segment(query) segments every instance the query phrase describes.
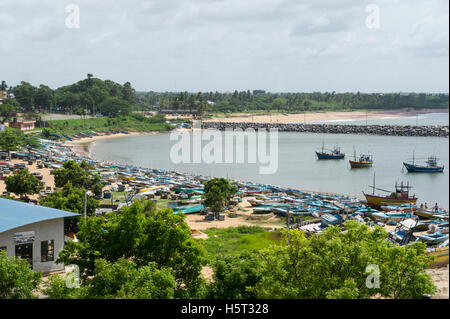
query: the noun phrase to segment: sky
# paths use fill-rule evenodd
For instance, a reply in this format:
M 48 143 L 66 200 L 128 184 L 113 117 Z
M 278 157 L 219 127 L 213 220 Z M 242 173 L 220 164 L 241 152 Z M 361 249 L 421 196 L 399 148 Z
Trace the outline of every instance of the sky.
M 137 91 L 185 91 L 194 92 L 262 89 L 271 92 L 418 92 L 449 93 L 449 0 L 178 0 L 69 0 L 0 0 L 0 79 L 12 86 L 26 80 L 34 85 L 45 84 L 55 88 L 84 79 L 88 73 L 123 84 L 128 80 Z

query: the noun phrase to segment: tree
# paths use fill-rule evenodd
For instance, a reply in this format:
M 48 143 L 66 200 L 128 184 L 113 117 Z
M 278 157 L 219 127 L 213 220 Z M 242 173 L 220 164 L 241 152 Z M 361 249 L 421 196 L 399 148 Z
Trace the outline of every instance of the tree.
M 131 113 L 131 105 L 129 101 L 126 101 L 122 99 L 116 98 L 109 98 L 104 101 L 98 105 L 98 110 L 101 114 L 112 117 L 116 117 L 120 115 L 127 115 Z
M 170 299 L 174 297 L 174 293 L 176 286 L 175 279 L 170 270 L 166 268 L 158 269 L 154 263 L 149 264 L 138 268 L 136 264 L 129 260 L 122 258 L 113 263 L 108 262 L 103 259 L 97 259 L 95 263 L 95 268 L 93 276 L 82 281 L 79 288 L 68 288 L 64 278 L 58 275 L 50 276 L 49 280 L 45 285 L 43 292 L 51 299 L 87 298 L 92 299 L 115 298 L 140 299 Z
M 328 227 L 323 234 L 313 236 L 306 238 L 303 232 L 296 230 L 285 231 L 283 241 L 284 245 L 275 245 L 261 251 L 261 261 L 260 265 L 261 279 L 255 286 L 255 291 L 258 298 L 371 298 L 378 296 L 390 298 L 419 298 L 426 293 L 431 294 L 437 291 L 425 269 L 430 260 L 424 254 L 426 245 L 422 243 L 416 243 L 406 246 L 398 246 L 388 241 L 386 231 L 380 227 L 372 229 L 355 221 L 348 221 L 344 223 L 346 231 L 342 232 L 338 226 Z M 366 272 L 368 265 L 379 269 L 379 286 L 366 284 L 371 272 Z
M 83 215 L 84 211 L 84 194 L 86 190 L 83 188 L 79 188 L 73 187 L 70 182 L 64 186 L 63 190 L 58 190 L 42 198 L 39 202 L 40 205 L 62 210 L 78 213 Z M 87 215 L 90 216 L 94 215 L 96 209 L 99 205 L 99 201 L 94 199 L 90 196 L 87 196 L 86 208 Z
M 88 168 L 88 164 L 84 161 L 81 163 L 77 163 L 71 160 L 63 163 L 63 168 L 55 170 L 54 173 L 55 187 L 65 187 L 66 184 L 70 183 L 73 187 L 78 188 L 82 188 L 87 189 L 93 191 L 96 195 L 100 195 L 103 185 L 98 175 L 94 175 L 89 172 Z
M 0 111 L 1 123 L 3 124 L 11 119 L 13 115 L 17 112 L 18 108 L 18 106 L 11 104 L 6 103 L 4 104 L 0 104 Z
M 10 156 L 10 152 L 18 150 L 21 146 L 23 142 L 23 140 L 19 133 L 14 129 L 6 128 L 5 130 L 0 133 L 0 147 L 3 151 L 7 151 L 8 152 L 8 156 Z
M 227 179 L 223 178 L 215 178 L 205 183 L 204 192 L 204 204 L 212 210 L 216 215 L 216 219 L 218 213 L 222 212 L 224 207 L 227 203 L 234 195 L 237 191 L 237 187 L 231 184 Z
M 259 270 L 259 260 L 256 254 L 247 252 L 237 256 L 228 256 L 217 258 L 216 262 L 213 265 L 214 274 L 213 277 L 213 282 L 208 285 L 207 294 L 207 298 L 222 299 L 252 299 L 256 298 L 255 292 L 253 288 L 260 281 L 261 277 Z
M 26 195 L 36 194 L 44 188 L 44 183 L 37 178 L 33 175 L 26 169 L 22 169 L 15 171 L 13 175 L 5 177 L 5 182 L 7 191 L 21 196 Z
M 155 263 L 158 269 L 166 268 L 170 269 L 176 280 L 176 297 L 191 296 L 196 292 L 201 282 L 200 272 L 204 261 L 204 249 L 190 236 L 191 232 L 182 214 L 174 215 L 171 209 L 156 210 L 156 205 L 152 202 L 143 202 L 137 201 L 130 206 L 122 209 L 120 214 L 110 213 L 105 216 L 93 216 L 79 222 L 78 242 L 68 241 L 59 255 L 58 261 L 67 264 L 75 264 L 79 266 L 81 274 L 84 279 L 95 274 L 96 260 L 101 258 L 113 263 L 122 258 L 133 260 L 138 268 L 144 267 L 150 263 Z
M 10 299 L 31 298 L 35 298 L 33 291 L 39 286 L 41 279 L 41 274 L 32 270 L 29 263 L 25 259 L 21 259 L 14 257 L 9 257 L 4 250 L 0 250 L 0 299 Z

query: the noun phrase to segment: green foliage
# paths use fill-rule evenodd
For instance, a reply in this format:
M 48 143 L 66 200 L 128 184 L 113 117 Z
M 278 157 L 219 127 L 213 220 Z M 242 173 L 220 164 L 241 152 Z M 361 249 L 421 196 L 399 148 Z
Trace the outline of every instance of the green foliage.
M 345 222 L 346 232 L 340 232 L 339 227 L 329 227 L 320 235 L 314 235 L 307 239 L 302 232 L 296 230 L 285 232 L 284 245 L 270 247 L 261 251 L 261 259 L 260 267 L 262 279 L 255 287 L 256 295 L 260 298 L 368 298 L 376 296 L 392 298 L 420 298 L 422 294 L 427 293 L 431 294 L 436 291 L 430 277 L 424 270 L 430 260 L 424 255 L 425 245 L 420 243 L 401 247 L 393 244 L 386 240 L 387 233 L 379 226 L 372 230 L 365 225 L 361 225 L 354 221 Z M 365 272 L 368 265 L 377 265 L 380 270 L 380 288 L 370 288 L 365 285 L 369 274 Z
M 41 274 L 32 270 L 29 263 L 25 259 L 21 259 L 14 257 L 8 257 L 5 251 L 0 250 L 0 299 L 12 299 L 31 298 L 35 298 L 33 291 L 39 286 L 41 279 Z
M 10 120 L 15 113 L 17 112 L 18 108 L 18 106 L 12 104 L 6 103 L 2 104 L 0 104 L 0 115 L 1 119 L 0 123 L 4 123 Z
M 66 278 L 58 274 L 48 276 L 48 281 L 44 282 L 44 287 L 41 292 L 48 297 L 46 298 L 53 299 L 77 299 L 84 298 L 87 289 L 84 287 L 73 287 L 69 288 L 66 282 Z
M 5 130 L 0 133 L 0 148 L 4 151 L 8 151 L 8 152 L 17 150 L 22 146 L 23 142 L 23 138 L 20 133 L 22 133 L 18 130 L 9 128 L 6 128 Z
M 275 93 L 253 94 L 249 91 L 236 91 L 232 94 L 215 92 L 193 93 L 184 92 L 180 93 L 166 92 L 138 92 L 137 97 L 151 105 L 160 104 L 161 109 L 194 109 L 204 112 L 203 107 L 208 107 L 208 111 L 213 113 L 246 112 L 274 111 L 281 112 L 303 112 L 326 111 L 374 109 L 395 109 L 408 107 L 420 109 L 433 108 L 449 108 L 448 93 L 437 94 L 411 93 L 405 95 L 398 93 L 350 93 L 322 92 L 300 93 Z M 215 102 L 213 105 L 204 104 L 205 101 Z
M 36 148 L 42 147 L 36 138 L 28 135 L 17 129 L 9 128 L 9 127 L 0 133 L 0 148 L 5 151 L 16 151 L 23 147 Z
M 99 112 L 106 116 L 112 117 L 116 117 L 120 115 L 126 115 L 130 114 L 131 110 L 131 105 L 126 101 L 116 98 L 108 98 L 100 104 L 98 106 L 98 112 Z
M 240 227 L 216 228 L 211 228 L 204 231 L 209 237 L 203 241 L 205 249 L 207 250 L 209 260 L 213 261 L 217 258 L 221 258 L 224 256 L 236 256 L 245 252 L 255 252 L 275 244 L 279 244 L 281 236 L 280 231 L 268 232 L 262 228 L 257 226 L 238 226 Z
M 134 262 L 122 258 L 112 264 L 102 259 L 96 259 L 95 264 L 94 275 L 81 281 L 80 287 L 68 288 L 66 284 L 66 279 L 58 275 L 51 275 L 42 292 L 51 299 L 80 299 L 84 298 L 95 299 L 115 299 L 119 298 L 132 299 L 169 299 L 174 298 L 174 293 L 176 286 L 175 279 L 168 268 L 158 269 L 154 263 L 149 264 L 138 268 Z
M 16 170 L 12 176 L 7 176 L 4 178 L 6 186 L 7 191 L 21 196 L 24 195 L 40 193 L 38 192 L 43 189 L 44 183 L 37 178 L 33 175 L 26 169 L 19 169 L 21 170 Z
M 126 259 L 120 259 L 114 263 L 109 263 L 102 259 L 97 259 L 95 265 L 94 276 L 88 280 L 89 288 L 87 294 L 87 298 L 112 298 L 155 299 L 153 298 L 166 299 L 173 298 L 176 285 L 175 279 L 170 270 L 165 268 L 158 269 L 155 263 L 150 263 L 137 269 L 136 264 Z
M 69 241 L 59 255 L 58 262 L 62 261 L 66 264 L 75 264 L 79 266 L 83 278 L 95 274 L 96 260 L 102 258 L 109 262 L 115 262 L 122 258 L 132 258 L 139 268 L 147 265 L 152 262 L 156 264 L 159 269 L 165 267 L 171 270 L 176 280 L 178 297 L 193 294 L 201 282 L 200 273 L 204 260 L 204 252 L 202 248 L 190 235 L 190 230 L 186 223 L 182 214 L 174 215 L 171 209 L 156 210 L 154 202 L 134 202 L 130 207 L 126 207 L 118 214 L 111 213 L 103 217 L 90 217 L 86 220 L 82 219 L 79 223 L 78 242 Z
M 84 197 L 85 189 L 81 188 L 73 187 L 70 182 L 64 186 L 63 190 L 58 190 L 42 198 L 39 202 L 40 205 L 72 212 L 78 213 L 82 215 L 84 212 Z M 88 216 L 94 215 L 96 209 L 99 205 L 99 201 L 94 199 L 90 196 L 87 196 L 86 212 Z
M 237 191 L 237 187 L 231 184 L 227 179 L 223 178 L 215 178 L 205 183 L 204 192 L 204 204 L 212 210 L 215 214 L 222 212 L 223 208 L 227 203 L 234 195 Z
M 245 252 L 237 256 L 228 256 L 218 259 L 213 265 L 214 273 L 213 278 L 213 282 L 208 285 L 207 294 L 207 298 L 222 299 L 252 299 L 256 298 L 253 287 L 260 281 L 261 277 L 259 270 L 259 260 L 256 254 L 254 253 Z
M 44 111 L 45 110 L 50 111 L 53 109 L 59 111 L 63 110 L 72 113 L 78 109 L 89 110 L 91 114 L 97 113 L 98 107 L 108 100 L 111 109 L 106 105 L 102 105 L 102 112 L 117 114 L 117 106 L 121 111 L 135 108 L 135 92 L 130 83 L 126 82 L 123 86 L 110 80 L 104 80 L 94 78 L 92 74 L 88 74 L 87 78 L 76 83 L 53 90 L 46 85 L 42 85 L 35 87 L 28 83 L 23 81 L 15 87 L 11 88 L 17 100 L 24 111 L 28 112 L 36 110 Z
M 173 128 L 167 124 L 164 115 L 156 116 L 144 120 L 136 119 L 133 114 L 128 116 L 119 116 L 115 118 L 102 117 L 98 118 L 94 118 L 62 120 L 58 120 L 48 121 L 50 125 L 49 130 L 50 133 L 55 133 L 59 134 L 70 135 L 93 130 L 95 131 L 116 130 L 145 131 L 167 131 Z
M 88 164 L 84 161 L 81 163 L 77 163 L 71 160 L 63 163 L 63 168 L 55 170 L 54 173 L 55 187 L 63 187 L 69 183 L 73 186 L 77 188 L 82 188 L 92 190 L 97 196 L 99 192 L 101 193 L 102 184 L 98 175 L 94 175 L 89 172 Z

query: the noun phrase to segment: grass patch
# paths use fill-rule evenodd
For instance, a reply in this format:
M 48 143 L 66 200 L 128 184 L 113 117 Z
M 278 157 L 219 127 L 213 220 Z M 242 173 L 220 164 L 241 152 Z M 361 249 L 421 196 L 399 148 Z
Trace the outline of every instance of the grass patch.
M 268 232 L 262 228 L 257 226 L 241 226 L 237 227 L 232 227 L 219 229 L 217 228 L 213 228 L 203 231 L 210 237 L 202 242 L 207 252 L 208 258 L 210 261 L 221 255 L 237 255 L 246 251 L 257 251 L 274 244 L 279 244 L 281 233 L 280 231 Z
M 121 117 L 112 118 L 104 117 L 96 118 L 57 120 L 48 121 L 50 127 L 46 128 L 52 133 L 71 135 L 83 132 L 97 131 L 114 130 L 126 130 L 135 132 L 154 131 L 167 131 L 172 129 L 173 127 L 166 123 L 166 119 L 163 117 L 153 119 L 151 118 L 139 118 L 132 116 L 119 116 Z

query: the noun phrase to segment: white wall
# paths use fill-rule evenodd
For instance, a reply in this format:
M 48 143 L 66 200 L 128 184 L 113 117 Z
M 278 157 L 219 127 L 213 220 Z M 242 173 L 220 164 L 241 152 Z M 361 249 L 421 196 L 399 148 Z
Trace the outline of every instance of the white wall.
M 56 271 L 64 270 L 64 264 L 56 264 L 55 262 L 64 246 L 64 218 L 57 218 L 59 219 L 54 219 L 31 224 L 20 227 L 4 232 L 0 233 L 0 247 L 7 246 L 7 254 L 11 257 L 15 256 L 15 245 L 13 238 L 14 233 L 18 232 L 33 231 L 35 232 L 35 238 L 33 244 L 33 270 L 45 273 Z M 54 261 L 45 262 L 41 262 L 41 241 L 45 241 L 48 240 L 54 240 Z

